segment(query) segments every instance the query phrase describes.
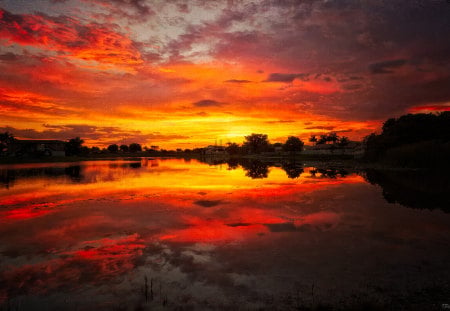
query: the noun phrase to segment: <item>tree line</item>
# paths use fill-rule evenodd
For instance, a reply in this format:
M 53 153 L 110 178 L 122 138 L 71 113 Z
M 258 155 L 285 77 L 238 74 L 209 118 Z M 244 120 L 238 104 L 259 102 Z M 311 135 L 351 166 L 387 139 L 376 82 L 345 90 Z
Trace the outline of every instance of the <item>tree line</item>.
M 244 142 L 240 145 L 236 143 L 227 143 L 225 150 L 228 154 L 232 155 L 247 154 L 258 154 L 266 152 L 273 152 L 281 149 L 286 152 L 294 153 L 303 151 L 304 146 L 304 142 L 300 138 L 293 136 L 288 137 L 284 144 L 279 142 L 271 144 L 268 139 L 268 135 L 254 133 L 244 137 Z
M 338 133 L 332 132 L 327 134 L 323 134 L 318 137 L 315 135 L 311 135 L 309 139 L 309 143 L 310 141 L 316 145 L 321 145 L 330 143 L 341 147 L 347 146 L 350 142 L 348 137 L 344 136 L 341 137 L 336 134 Z
M 396 166 L 413 167 L 425 167 L 449 165 L 450 151 L 450 111 L 445 112 L 424 114 L 409 114 L 396 118 L 390 118 L 383 123 L 381 134 L 372 133 L 363 140 L 364 160 L 371 162 L 378 162 Z M 105 153 L 111 154 L 116 153 L 144 153 L 156 156 L 161 155 L 170 155 L 184 153 L 204 154 L 208 148 L 181 149 L 171 150 L 159 149 L 158 146 L 142 147 L 139 143 L 123 144 L 112 144 L 105 148 L 83 146 L 84 142 L 79 136 L 67 141 L 65 146 L 67 155 L 82 156 Z M 215 147 L 216 152 L 218 148 L 231 155 L 258 154 L 268 152 L 281 151 L 294 155 L 304 149 L 304 143 L 299 137 L 289 136 L 284 143 L 278 142 L 271 144 L 267 135 L 254 133 L 244 137 L 243 144 L 229 143 L 224 147 Z M 334 132 L 318 136 L 312 135 L 308 140 L 316 145 L 328 145 L 332 148 L 343 148 L 349 144 L 349 140 L 346 136 L 340 137 Z M 15 139 L 11 132 L 0 133 L 0 155 L 4 156 L 10 154 L 10 147 Z
M 71 156 L 85 156 L 95 154 L 102 154 L 133 153 L 144 152 L 156 155 L 160 154 L 191 153 L 204 154 L 207 148 L 181 149 L 171 150 L 161 149 L 157 146 L 145 147 L 138 143 L 124 144 L 110 144 L 105 148 L 101 148 L 96 146 L 90 147 L 84 145 L 84 140 L 78 137 L 67 140 L 65 147 L 66 155 Z M 302 151 L 304 147 L 304 143 L 299 137 L 293 136 L 289 136 L 284 143 L 277 142 L 272 144 L 269 140 L 267 134 L 253 133 L 245 137 L 242 144 L 228 142 L 223 150 L 231 155 L 258 154 L 268 152 L 282 151 L 290 154 L 294 154 Z M 309 140 L 317 145 L 330 143 L 335 144 L 340 146 L 344 146 L 348 144 L 348 137 L 340 137 L 333 132 L 332 133 L 321 135 L 318 139 L 313 134 Z M 7 153 L 9 145 L 15 140 L 11 133 L 6 132 L 0 134 L 0 150 L 3 154 Z
M 385 121 L 382 127 L 382 132 L 378 134 L 373 133 L 364 139 L 365 151 L 364 157 L 366 161 L 383 163 L 395 166 L 410 167 L 436 167 L 449 166 L 450 150 L 450 111 L 433 114 L 410 114 L 404 115 L 398 118 L 391 118 Z
M 117 144 L 112 144 L 105 148 L 101 148 L 96 146 L 91 147 L 83 146 L 84 142 L 79 136 L 75 138 L 71 139 L 65 144 L 66 155 L 87 155 L 91 154 L 112 153 L 118 153 L 119 151 L 123 153 L 134 153 L 141 152 L 145 149 L 146 152 L 148 147 L 143 147 L 138 143 L 132 143 L 128 145 L 124 144 L 119 145 Z

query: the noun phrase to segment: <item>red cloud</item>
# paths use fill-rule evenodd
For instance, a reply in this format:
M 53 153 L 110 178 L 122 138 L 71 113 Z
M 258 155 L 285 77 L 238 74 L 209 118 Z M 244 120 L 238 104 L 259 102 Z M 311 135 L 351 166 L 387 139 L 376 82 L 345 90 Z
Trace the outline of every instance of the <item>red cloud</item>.
M 421 106 L 412 107 L 410 110 L 410 111 L 415 113 L 424 112 L 444 111 L 450 111 L 450 106 L 448 105 L 425 105 Z
M 97 24 L 92 22 L 86 25 L 72 18 L 66 17 L 51 17 L 39 14 L 34 15 L 30 14 L 16 15 L 4 10 L 0 10 L 0 37 L 7 39 L 10 44 L 31 45 L 49 51 L 55 51 L 64 56 L 81 60 L 92 61 L 96 61 L 107 68 L 111 66 L 126 67 L 137 65 L 143 63 L 140 53 L 134 46 L 134 42 L 126 36 L 114 31 L 118 27 L 114 25 Z

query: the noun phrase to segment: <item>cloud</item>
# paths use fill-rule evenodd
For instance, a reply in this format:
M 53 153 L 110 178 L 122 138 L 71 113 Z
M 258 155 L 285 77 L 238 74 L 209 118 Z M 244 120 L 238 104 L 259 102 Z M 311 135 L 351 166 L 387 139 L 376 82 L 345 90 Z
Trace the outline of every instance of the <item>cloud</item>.
M 305 129 L 312 130 L 328 130 L 330 131 L 336 128 L 335 126 L 312 126 L 308 127 L 305 127 Z
M 293 224 L 295 223 L 287 222 L 285 223 L 279 223 L 265 224 L 265 225 L 270 231 L 271 232 L 292 232 L 297 231 L 297 227 Z
M 65 16 L 53 17 L 42 14 L 27 14 L 19 15 L 0 9 L 0 35 L 10 44 L 30 45 L 48 51 L 57 52 L 58 57 L 63 57 L 69 60 L 74 59 L 81 61 L 95 61 L 107 65 L 115 66 L 124 69 L 129 69 L 136 65 L 141 64 L 142 60 L 139 51 L 135 48 L 134 43 L 131 39 L 119 32 L 119 27 L 115 24 L 100 24 L 93 22 L 86 24 L 81 23 L 79 20 Z
M 239 222 L 237 223 L 232 223 L 226 224 L 226 226 L 233 227 L 245 227 L 253 225 L 251 223 L 247 223 Z
M 369 67 L 371 73 L 374 74 L 385 74 L 391 73 L 395 72 L 392 70 L 403 66 L 408 62 L 404 59 L 398 59 L 396 60 L 392 60 L 376 63 L 370 64 Z
M 231 79 L 232 80 L 227 80 L 223 82 L 231 83 L 235 83 L 239 84 L 244 83 L 250 83 L 253 81 L 247 80 Z
M 342 86 L 342 89 L 351 91 L 360 89 L 364 86 L 360 84 L 347 84 Z
M 109 16 L 106 18 L 111 18 L 111 15 L 125 19 L 127 22 L 132 23 L 143 22 L 155 13 L 149 5 L 146 0 L 82 0 L 89 3 L 93 2 L 109 12 Z
M 17 60 L 18 58 L 16 54 L 9 52 L 8 53 L 0 54 L 0 61 L 6 61 L 8 62 Z
M 442 104 L 444 105 L 429 105 L 417 106 L 410 108 L 410 111 L 415 113 L 426 112 L 435 112 L 446 111 L 450 111 L 450 105 L 446 104 Z
M 309 74 L 307 73 L 296 73 L 298 74 L 290 73 L 271 73 L 264 82 L 292 82 L 296 79 L 298 79 L 304 81 L 308 81 L 309 79 Z
M 223 204 L 223 201 L 221 200 L 198 200 L 193 203 L 195 204 L 207 208 L 216 206 L 220 204 Z
M 0 88 L 0 115 L 7 115 L 20 117 L 24 114 L 28 114 L 30 116 L 62 116 L 70 114 L 70 109 L 66 109 L 57 103 L 54 98 L 40 94 L 27 91 L 16 90 L 12 90 L 5 88 Z
M 201 100 L 193 103 L 191 104 L 197 107 L 220 107 L 224 105 L 225 104 L 214 100 L 206 99 L 205 100 Z
M 189 2 L 188 7 L 183 1 L 85 0 L 84 7 L 72 8 L 80 0 L 72 0 L 52 6 L 46 1 L 20 6 L 8 0 L 0 14 L 1 53 L 0 58 L 0 84 L 5 88 L 47 96 L 42 99 L 32 95 L 2 97 L 1 117 L 5 119 L 3 124 L 41 128 L 41 123 L 93 123 L 104 117 L 111 118 L 111 125 L 128 124 L 145 118 L 184 119 L 204 117 L 204 121 L 215 119 L 214 110 L 226 105 L 226 110 L 236 117 L 235 128 L 279 122 L 275 136 L 281 137 L 295 126 L 282 120 L 304 120 L 304 113 L 316 124 L 315 116 L 322 121 L 353 120 L 365 124 L 410 111 L 413 107 L 438 106 L 449 101 L 448 75 L 450 60 L 450 41 L 442 39 L 450 32 L 449 6 L 443 1 L 431 1 L 424 3 L 380 0 L 367 2 L 363 5 L 350 1 L 282 1 L 262 0 L 260 6 L 248 1 Z M 192 135 L 210 131 L 209 125 L 197 124 L 187 130 Z M 190 115 L 176 109 L 185 103 L 192 110 Z M 158 123 L 158 131 L 171 133 L 166 124 Z M 37 120 L 27 124 L 21 118 L 31 115 Z M 216 124 L 214 128 L 218 136 L 226 131 Z M 254 124 L 246 124 L 249 114 Z M 393 73 L 401 71 L 401 79 Z M 105 139 L 114 140 L 105 132 Z M 277 83 L 258 83 L 264 80 Z
M 297 121 L 293 120 L 273 120 L 269 121 L 265 121 L 266 124 L 275 124 L 290 123 L 294 123 Z
M 139 14 L 144 15 L 148 15 L 152 13 L 152 12 L 151 8 L 147 5 L 145 0 L 109 0 L 109 2 L 114 3 L 118 5 L 122 5 L 130 7 L 136 10 Z
M 40 131 L 33 129 L 21 129 L 9 126 L 0 127 L 0 132 L 10 132 L 16 137 L 24 139 L 50 139 L 67 140 L 75 137 L 79 137 L 85 140 L 94 141 L 98 141 L 103 145 L 113 143 L 129 143 L 134 142 L 141 143 L 145 143 L 150 140 L 155 141 L 167 141 L 179 139 L 188 139 L 190 136 L 169 134 L 165 135 L 158 132 L 148 133 L 144 133 L 139 130 L 129 130 L 118 127 L 110 126 L 100 126 L 81 124 L 53 125 L 45 124 L 42 126 L 46 129 Z

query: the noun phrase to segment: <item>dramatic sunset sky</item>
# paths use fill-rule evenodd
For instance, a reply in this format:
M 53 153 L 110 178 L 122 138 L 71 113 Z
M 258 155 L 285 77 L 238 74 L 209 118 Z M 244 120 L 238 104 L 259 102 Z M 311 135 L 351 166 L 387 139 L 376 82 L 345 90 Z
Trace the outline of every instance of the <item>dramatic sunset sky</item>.
M 378 130 L 384 119 L 406 113 L 450 110 L 450 3 L 445 0 L 316 0 L 206 1 L 152 0 L 0 0 L 0 132 L 8 131 L 21 138 L 69 139 L 80 135 L 90 146 L 137 142 L 147 145 L 158 145 L 164 148 L 192 148 L 220 142 L 242 142 L 243 136 L 252 133 L 267 133 L 271 142 L 284 141 L 289 134 L 306 140 L 310 135 L 333 131 L 353 139 L 360 139 L 371 132 Z

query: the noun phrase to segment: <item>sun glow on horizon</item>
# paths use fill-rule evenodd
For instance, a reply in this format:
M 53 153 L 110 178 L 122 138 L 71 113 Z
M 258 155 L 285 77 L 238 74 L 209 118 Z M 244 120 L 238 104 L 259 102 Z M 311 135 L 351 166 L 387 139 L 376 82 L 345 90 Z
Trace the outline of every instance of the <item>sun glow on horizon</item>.
M 76 0 L 59 1 L 57 5 L 50 5 L 45 1 L 28 6 L 11 0 L 3 0 L 0 9 L 0 70 L 5 74 L 0 77 L 0 115 L 4 121 L 0 126 L 0 131 L 7 131 L 19 138 L 68 139 L 79 136 L 92 146 L 137 142 L 143 145 L 157 145 L 167 149 L 202 147 L 216 140 L 242 142 L 244 136 L 254 133 L 266 133 L 271 141 L 284 141 L 289 135 L 298 136 L 305 141 L 309 135 L 321 135 L 332 131 L 357 141 L 380 128 L 383 120 L 409 112 L 447 111 L 450 97 L 447 91 L 448 76 L 436 51 L 448 50 L 445 40 L 435 41 L 438 23 L 423 24 L 424 36 L 411 35 L 411 28 L 400 27 L 397 36 L 385 32 L 385 23 L 399 26 L 389 13 L 382 23 L 373 17 L 371 9 L 379 9 L 376 4 L 368 3 L 364 6 L 329 6 L 324 3 L 316 3 L 316 8 L 298 5 L 286 6 L 273 2 L 266 6 L 249 8 L 250 2 L 245 1 L 233 4 L 219 1 L 216 5 L 190 3 L 180 8 L 164 1 L 146 2 L 116 1 L 112 3 L 102 0 L 88 2 Z M 403 35 L 409 49 L 399 49 L 397 40 Z M 375 38 L 391 44 L 380 46 Z M 415 9 L 405 5 L 406 11 Z M 430 9 L 440 4 L 429 4 Z

